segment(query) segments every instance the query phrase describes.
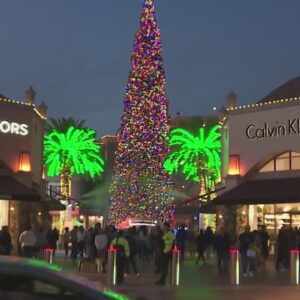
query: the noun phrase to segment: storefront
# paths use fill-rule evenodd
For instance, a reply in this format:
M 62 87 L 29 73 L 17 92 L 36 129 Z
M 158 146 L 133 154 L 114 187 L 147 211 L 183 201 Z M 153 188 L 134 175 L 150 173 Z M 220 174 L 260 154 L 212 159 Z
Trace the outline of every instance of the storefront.
M 45 187 L 42 179 L 43 143 L 44 124 L 46 117 L 46 113 L 47 107 L 43 103 L 36 109 L 34 102 L 35 93 L 31 87 L 27 92 L 27 97 L 25 102 L 21 102 L 10 99 L 4 97 L 0 98 L 0 226 L 8 225 L 14 242 L 15 247 L 18 236 L 27 224 L 34 224 L 42 221 L 43 218 L 41 201 L 45 194 Z
M 235 106 L 235 98 L 233 94 L 223 118 L 222 137 L 223 150 L 222 157 L 222 183 L 225 189 L 219 193 L 218 197 L 213 201 L 214 205 L 224 205 L 224 208 L 219 210 L 219 217 L 224 217 L 226 222 L 231 222 L 234 214 L 236 229 L 239 233 L 244 225 L 249 224 L 253 230 L 260 225 L 266 225 L 268 230 L 275 235 L 283 225 L 295 227 L 300 227 L 300 99 L 300 77 L 287 82 L 272 92 L 260 102 L 251 105 Z M 231 213 L 234 209 L 235 214 Z

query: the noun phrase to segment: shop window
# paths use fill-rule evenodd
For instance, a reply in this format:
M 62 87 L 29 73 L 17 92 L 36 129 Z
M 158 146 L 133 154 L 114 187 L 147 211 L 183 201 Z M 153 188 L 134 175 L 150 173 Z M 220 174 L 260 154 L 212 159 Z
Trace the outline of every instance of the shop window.
M 292 152 L 291 161 L 291 169 L 294 170 L 300 170 L 300 153 Z
M 259 171 L 259 172 L 263 173 L 268 172 L 281 171 L 300 170 L 300 153 L 289 151 L 288 151 L 274 158 L 262 167 Z
M 259 172 L 273 172 L 275 169 L 275 163 L 273 159 L 272 161 L 268 162 L 265 166 L 261 168 Z
M 278 171 L 286 171 L 290 170 L 290 159 L 289 157 L 285 157 L 283 158 L 276 158 L 275 163 L 275 170 Z

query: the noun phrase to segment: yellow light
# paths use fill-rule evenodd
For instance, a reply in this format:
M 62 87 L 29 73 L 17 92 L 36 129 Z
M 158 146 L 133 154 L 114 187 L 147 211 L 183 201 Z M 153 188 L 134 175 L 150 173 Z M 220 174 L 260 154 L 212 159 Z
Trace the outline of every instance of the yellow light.
M 19 164 L 19 168 L 18 171 L 21 172 L 31 172 L 31 164 L 30 153 L 28 152 L 23 152 L 23 150 L 20 154 Z

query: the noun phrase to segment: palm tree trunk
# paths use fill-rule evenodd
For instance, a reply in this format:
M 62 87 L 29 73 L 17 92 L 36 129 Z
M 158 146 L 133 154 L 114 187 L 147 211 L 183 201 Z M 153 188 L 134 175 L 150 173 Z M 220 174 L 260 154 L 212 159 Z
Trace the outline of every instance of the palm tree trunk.
M 71 198 L 71 177 L 69 168 L 66 168 L 61 171 L 60 187 L 61 185 L 61 194 L 64 198 L 60 201 L 65 205 L 66 205 L 66 210 L 60 212 L 60 227 L 59 229 L 62 234 L 64 228 L 66 224 L 66 222 L 70 222 L 72 219 L 72 207 L 68 207 L 70 196 Z

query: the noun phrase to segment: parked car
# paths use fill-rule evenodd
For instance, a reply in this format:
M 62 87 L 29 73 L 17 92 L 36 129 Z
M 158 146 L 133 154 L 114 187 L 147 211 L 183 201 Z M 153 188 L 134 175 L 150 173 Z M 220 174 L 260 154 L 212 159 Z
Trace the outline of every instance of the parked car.
M 89 300 L 100 299 L 107 300 L 115 299 L 124 300 L 129 300 L 128 298 L 106 289 L 101 285 L 84 278 L 62 272 L 60 267 L 48 264 L 47 262 L 35 259 L 27 259 L 16 257 L 0 256 L 0 299 L 11 300 L 50 300 L 54 299 L 65 300 Z

